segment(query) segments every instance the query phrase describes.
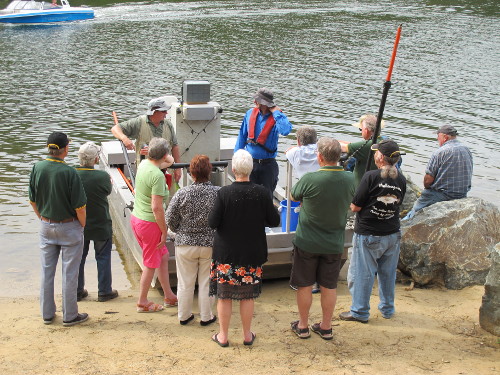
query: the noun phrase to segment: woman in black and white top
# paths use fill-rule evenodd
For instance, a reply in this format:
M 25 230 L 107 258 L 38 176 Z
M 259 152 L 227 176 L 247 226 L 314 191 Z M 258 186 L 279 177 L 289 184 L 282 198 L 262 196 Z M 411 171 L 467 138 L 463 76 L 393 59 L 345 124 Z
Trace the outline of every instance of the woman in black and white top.
M 212 312 L 214 297 L 209 297 L 209 281 L 214 235 L 214 230 L 208 226 L 208 216 L 214 204 L 219 187 L 212 185 L 209 179 L 212 168 L 208 157 L 204 155 L 195 155 L 191 161 L 190 166 L 190 173 L 195 182 L 190 186 L 180 189 L 171 200 L 166 213 L 166 220 L 170 229 L 176 233 L 175 242 L 175 253 L 178 283 L 177 287 L 178 309 L 178 317 L 181 325 L 185 325 L 194 319 L 192 308 L 196 279 L 199 285 L 198 296 L 201 325 L 206 326 L 216 321 L 216 317 Z

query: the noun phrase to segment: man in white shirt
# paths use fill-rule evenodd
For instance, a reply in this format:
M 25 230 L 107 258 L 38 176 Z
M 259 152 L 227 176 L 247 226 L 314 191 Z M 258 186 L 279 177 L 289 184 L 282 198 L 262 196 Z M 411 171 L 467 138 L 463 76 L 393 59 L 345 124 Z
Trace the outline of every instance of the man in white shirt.
M 305 173 L 317 171 L 320 168 L 317 160 L 317 144 L 316 146 L 317 138 L 316 130 L 310 126 L 302 126 L 296 131 L 297 142 L 297 146 L 292 147 L 286 151 L 286 157 L 291 164 L 296 173 L 297 177 L 300 179 Z

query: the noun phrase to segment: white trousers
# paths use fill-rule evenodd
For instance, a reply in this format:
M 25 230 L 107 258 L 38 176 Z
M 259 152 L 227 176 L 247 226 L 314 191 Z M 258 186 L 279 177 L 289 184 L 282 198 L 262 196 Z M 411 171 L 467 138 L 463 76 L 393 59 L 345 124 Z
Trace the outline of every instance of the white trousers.
M 198 278 L 198 298 L 200 317 L 202 321 L 207 321 L 213 318 L 212 309 L 215 297 L 209 297 L 209 289 L 210 269 L 212 257 L 212 247 L 190 246 L 182 245 L 184 246 L 176 246 L 175 253 L 178 283 L 177 286 L 178 310 L 178 320 L 187 320 L 191 315 L 196 281 Z

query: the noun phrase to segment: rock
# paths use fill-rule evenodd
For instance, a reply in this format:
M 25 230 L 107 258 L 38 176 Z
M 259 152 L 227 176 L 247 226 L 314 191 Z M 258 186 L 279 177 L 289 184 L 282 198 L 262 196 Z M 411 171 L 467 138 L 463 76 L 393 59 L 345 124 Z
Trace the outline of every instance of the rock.
M 478 198 L 464 198 L 464 199 L 440 202 L 430 206 L 418 212 L 412 219 L 402 222 L 402 234 L 400 261 L 398 267 L 404 273 L 410 275 L 416 283 L 421 285 L 432 284 L 442 285 L 450 289 L 461 289 L 467 286 L 484 284 L 491 265 L 491 261 L 488 255 L 500 240 L 500 212 L 497 207 Z
M 421 194 L 421 190 L 412 180 L 410 176 L 405 175 L 407 182 L 407 188 L 405 196 L 402 204 L 400 208 L 400 217 L 404 217 L 412 208 L 415 202 Z
M 491 333 L 497 336 L 500 336 L 500 243 L 498 243 L 490 254 L 492 263 L 491 268 L 487 276 L 485 286 L 485 293 L 482 299 L 482 304 L 479 311 L 479 321 L 482 328 Z

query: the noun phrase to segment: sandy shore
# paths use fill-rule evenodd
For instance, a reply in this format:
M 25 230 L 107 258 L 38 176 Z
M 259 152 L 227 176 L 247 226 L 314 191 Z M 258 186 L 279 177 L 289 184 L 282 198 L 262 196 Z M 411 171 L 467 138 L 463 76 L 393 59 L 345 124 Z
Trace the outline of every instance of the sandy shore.
M 500 374 L 500 343 L 498 338 L 481 329 L 478 323 L 478 312 L 484 287 L 471 287 L 457 292 L 438 288 L 407 290 L 398 283 L 396 302 L 397 313 L 392 320 L 383 319 L 376 309 L 377 295 L 371 298 L 375 310 L 368 324 L 334 320 L 334 340 L 328 342 L 315 335 L 303 341 L 291 333 L 288 323 L 296 318 L 295 294 L 284 280 L 265 282 L 263 295 L 257 301 L 253 329 L 258 335 L 253 347 L 243 346 L 236 307 L 231 324 L 229 348 L 221 348 L 209 339 L 218 329 L 217 325 L 200 327 L 198 315 L 195 321 L 185 326 L 179 326 L 175 308 L 152 314 L 139 314 L 134 311 L 136 291 L 121 291 L 118 299 L 104 303 L 96 303 L 96 295 L 91 294 L 88 300 L 79 303 L 80 311 L 89 313 L 91 320 L 78 326 L 63 328 L 59 297 L 56 321 L 51 325 L 44 325 L 39 315 L 38 297 L 1 298 L 0 367 L 1 374 L 176 374 L 226 374 L 230 373 L 277 374 L 303 373 L 308 374 Z M 339 285 L 336 315 L 350 306 L 350 298 L 345 282 Z M 312 321 L 317 321 L 320 315 L 319 295 L 315 295 L 312 309 Z M 150 297 L 158 302 L 162 299 L 155 290 Z

